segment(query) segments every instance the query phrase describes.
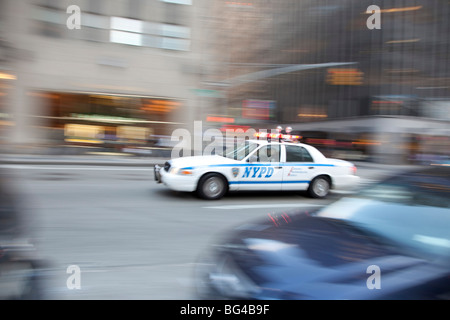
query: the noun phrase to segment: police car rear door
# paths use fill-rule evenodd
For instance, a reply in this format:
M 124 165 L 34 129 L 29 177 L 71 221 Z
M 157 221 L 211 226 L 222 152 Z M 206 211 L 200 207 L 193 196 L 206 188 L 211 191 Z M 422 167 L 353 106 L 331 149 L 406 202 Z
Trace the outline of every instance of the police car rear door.
M 283 159 L 283 175 L 282 190 L 306 190 L 308 187 L 310 182 L 313 178 L 315 173 L 315 165 L 314 160 L 310 153 L 302 145 L 288 144 L 283 145 L 285 153 Z
M 242 167 L 242 172 L 240 175 L 239 190 L 281 190 L 281 187 L 283 175 L 283 169 L 280 163 L 281 147 L 277 142 L 273 144 L 264 145 L 256 150 L 250 155 L 246 166 Z

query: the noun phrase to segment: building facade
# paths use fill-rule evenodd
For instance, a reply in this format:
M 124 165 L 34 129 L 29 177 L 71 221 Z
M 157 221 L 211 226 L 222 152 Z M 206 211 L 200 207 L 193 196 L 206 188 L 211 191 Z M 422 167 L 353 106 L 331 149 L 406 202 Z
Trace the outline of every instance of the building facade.
M 261 128 L 289 125 L 303 136 L 306 142 L 315 144 L 328 153 L 390 162 L 407 161 L 422 153 L 448 156 L 450 112 L 449 4 L 447 0 L 378 0 L 279 0 L 228 1 L 224 0 L 23 0 L 0 0 L 0 137 L 5 143 L 15 145 L 72 145 L 91 147 L 107 144 L 118 149 L 128 145 L 147 146 L 161 137 L 168 137 L 175 129 L 186 128 L 192 132 L 195 120 L 203 121 L 204 127 Z M 374 26 L 374 14 L 378 14 L 379 26 Z M 366 10 L 376 4 L 379 12 Z
M 423 153 L 429 153 L 448 158 L 450 139 L 450 60 L 449 56 L 450 6 L 446 0 L 419 1 L 383 0 L 347 0 L 339 1 L 317 0 L 250 1 L 234 2 L 217 0 L 212 10 L 216 25 L 216 37 L 219 56 L 215 82 L 223 84 L 224 104 L 228 107 L 223 112 L 240 124 L 258 126 L 288 125 L 305 137 L 305 141 L 315 143 L 325 151 L 335 149 L 338 155 L 344 155 L 342 149 L 356 157 L 389 162 L 403 162 Z M 249 116 L 248 108 L 263 111 Z M 378 11 L 367 10 L 375 4 Z
M 169 136 L 175 128 L 188 127 L 193 123 L 197 101 L 196 89 L 198 89 L 200 56 L 197 49 L 201 47 L 202 36 L 196 16 L 202 12 L 201 2 L 196 5 L 190 0 L 119 0 L 115 1 L 97 0 L 27 0 L 23 1 L 1 0 L 0 21 L 0 92 L 0 112 L 4 142 L 14 145 L 68 145 L 73 144 L 94 147 L 105 142 L 139 145 L 145 145 L 151 137 Z

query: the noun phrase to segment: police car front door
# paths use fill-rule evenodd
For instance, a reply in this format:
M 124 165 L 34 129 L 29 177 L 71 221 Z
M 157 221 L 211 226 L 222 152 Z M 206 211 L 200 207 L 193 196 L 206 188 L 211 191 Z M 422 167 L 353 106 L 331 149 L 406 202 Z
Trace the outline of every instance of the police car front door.
M 280 164 L 280 159 L 281 149 L 279 144 L 275 144 L 273 145 L 265 145 L 256 150 L 249 158 L 249 162 L 242 169 L 242 174 L 240 175 L 239 190 L 281 190 L 281 187 L 283 172 L 282 166 Z
M 283 177 L 282 190 L 306 190 L 308 186 L 314 175 L 315 168 L 314 161 L 312 157 L 309 153 L 304 147 L 295 145 L 289 145 L 284 145 L 285 149 L 285 161 L 283 164 Z

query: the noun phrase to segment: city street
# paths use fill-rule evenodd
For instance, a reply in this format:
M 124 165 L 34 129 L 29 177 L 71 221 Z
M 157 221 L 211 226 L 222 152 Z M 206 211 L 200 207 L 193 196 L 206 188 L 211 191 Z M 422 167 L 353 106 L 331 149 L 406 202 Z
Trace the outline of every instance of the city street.
M 2 165 L 14 178 L 16 192 L 20 193 L 27 217 L 26 222 L 30 224 L 32 232 L 36 239 L 38 255 L 49 263 L 45 273 L 49 276 L 45 299 L 195 299 L 192 272 L 199 254 L 223 231 L 255 218 L 265 217 L 271 213 L 325 205 L 343 195 L 335 193 L 325 200 L 315 200 L 302 193 L 233 193 L 218 201 L 199 200 L 195 195 L 172 192 L 153 180 L 153 167 L 33 165 Z M 367 167 L 358 169 L 363 184 L 375 181 L 395 169 L 385 170 Z M 66 283 L 71 275 L 66 269 L 74 264 L 81 269 L 80 289 L 69 289 Z
M 435 255 L 447 262 L 450 243 L 448 206 L 450 151 L 450 73 L 449 0 L 411 1 L 306 1 L 130 0 L 112 1 L 0 0 L 0 299 L 93 300 L 196 300 L 197 284 L 211 282 L 222 297 L 255 296 L 254 287 L 263 299 L 301 297 L 340 297 L 354 293 L 346 286 L 365 277 L 353 274 L 351 263 L 363 261 L 378 267 L 386 261 L 392 289 L 382 291 L 380 297 L 447 299 L 448 264 L 444 266 L 444 277 L 420 263 L 411 271 L 410 256 Z M 320 223 L 317 230 L 301 220 L 297 226 L 283 214 L 320 209 L 387 177 L 419 166 L 435 168 L 410 172 L 369 190 L 366 199 L 346 199 L 319 215 L 346 220 L 326 220 L 326 224 L 339 223 L 336 235 Z M 243 231 L 258 231 L 219 248 L 219 262 L 196 283 L 194 273 L 211 265 L 202 257 L 218 241 L 238 227 Z M 229 189 L 301 189 L 309 186 L 308 192 L 225 192 Z M 272 214 L 285 218 L 291 238 L 280 240 L 284 234 Z M 369 234 L 370 246 L 343 230 L 349 226 L 356 233 Z M 276 225 L 263 233 L 253 223 L 260 218 Z M 298 251 L 287 259 L 281 258 L 280 247 Z M 220 154 L 224 157 L 176 158 Z M 319 278 L 316 266 L 328 267 Z M 379 244 L 378 237 L 389 242 L 389 247 Z M 231 260 L 221 249 L 231 248 Z M 332 190 L 341 185 L 355 190 Z M 187 194 L 173 190 L 198 190 Z M 258 255 L 275 255 L 269 260 Z M 299 273 L 301 283 L 292 278 Z M 403 256 L 397 261 L 390 256 Z

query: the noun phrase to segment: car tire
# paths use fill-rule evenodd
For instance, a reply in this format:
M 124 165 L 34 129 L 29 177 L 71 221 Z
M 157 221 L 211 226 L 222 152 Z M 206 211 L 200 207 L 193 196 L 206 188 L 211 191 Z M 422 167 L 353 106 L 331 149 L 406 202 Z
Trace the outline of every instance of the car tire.
M 226 179 L 222 176 L 214 173 L 210 173 L 203 176 L 200 180 L 198 184 L 197 193 L 199 197 L 208 200 L 217 200 L 221 198 L 226 194 L 227 190 L 227 183 Z
M 315 178 L 314 178 L 310 184 L 308 190 L 309 195 L 313 198 L 325 198 L 329 193 L 331 187 L 331 183 L 329 178 L 325 176 L 319 176 Z

